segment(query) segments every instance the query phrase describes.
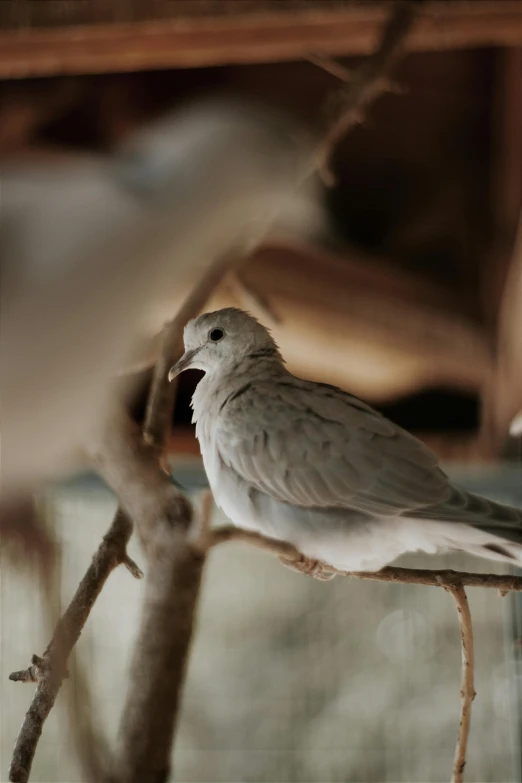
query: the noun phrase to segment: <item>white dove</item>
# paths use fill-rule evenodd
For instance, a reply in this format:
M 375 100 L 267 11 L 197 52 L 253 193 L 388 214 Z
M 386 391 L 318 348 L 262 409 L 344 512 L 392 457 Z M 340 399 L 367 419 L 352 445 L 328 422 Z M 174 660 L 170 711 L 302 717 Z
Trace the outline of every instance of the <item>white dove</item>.
M 522 565 L 522 511 L 490 501 L 455 486 L 438 466 L 436 457 L 426 446 L 354 396 L 336 387 L 297 378 L 286 369 L 279 349 L 267 329 L 247 313 L 231 307 L 199 316 L 187 324 L 184 331 L 185 354 L 169 372 L 169 381 L 189 367 L 205 371 L 192 399 L 193 415 L 204 464 L 215 501 L 235 525 L 293 544 L 305 556 L 297 569 L 325 578 L 328 566 L 347 571 L 378 571 L 406 552 L 421 551 L 429 553 L 463 551 L 489 559 Z

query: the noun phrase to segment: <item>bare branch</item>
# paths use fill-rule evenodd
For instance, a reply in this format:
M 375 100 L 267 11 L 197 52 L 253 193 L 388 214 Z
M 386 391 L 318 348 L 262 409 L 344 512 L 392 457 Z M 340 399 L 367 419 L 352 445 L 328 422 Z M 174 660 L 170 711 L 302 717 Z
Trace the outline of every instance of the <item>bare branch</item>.
M 307 60 L 318 67 L 334 76 L 344 82 L 350 83 L 353 77 L 353 70 L 342 65 L 332 58 L 319 55 L 308 55 Z
M 193 514 L 191 504 L 175 487 L 159 467 L 154 448 L 145 444 L 137 427 L 124 417 L 116 417 L 108 429 L 96 461 L 101 473 L 119 496 L 121 505 L 135 520 L 148 560 L 145 601 L 131 669 L 130 683 L 122 718 L 118 752 L 113 774 L 115 780 L 158 783 L 168 778 L 173 735 L 178 712 L 192 633 L 204 558 L 200 548 L 191 544 L 190 537 Z
M 278 540 L 263 536 L 262 534 L 236 527 L 231 525 L 218 527 L 211 532 L 210 546 L 215 546 L 219 544 L 231 541 L 237 541 L 246 543 L 262 549 L 279 557 L 297 561 L 302 557 L 301 553 L 291 544 L 285 541 Z
M 468 600 L 462 584 L 446 585 L 446 590 L 452 594 L 457 606 L 461 636 L 462 656 L 461 713 L 458 736 L 454 760 L 452 779 L 452 783 L 462 783 L 464 770 L 466 762 L 466 754 L 470 727 L 472 703 L 476 694 L 474 686 L 474 647 L 472 623 Z
M 206 549 L 200 542 L 206 540 L 210 503 L 203 505 L 204 519 L 194 513 L 190 502 L 176 489 L 159 464 L 170 431 L 175 389 L 168 384 L 167 373 L 182 351 L 182 331 L 184 323 L 203 306 L 215 282 L 207 279 L 195 291 L 176 318 L 165 327 L 162 339 L 161 354 L 156 365 L 147 409 L 144 439 L 136 426 L 122 412 L 116 412 L 94 456 L 100 471 L 119 497 L 121 505 L 134 519 L 148 559 L 148 569 L 142 618 L 131 666 L 130 683 L 120 725 L 119 745 L 113 771 L 113 780 L 128 783 L 158 783 L 169 778 L 171 753 L 192 636 Z M 224 273 L 225 268 L 218 264 L 214 272 Z
M 132 530 L 132 525 L 125 513 L 119 512 L 101 543 L 68 608 L 58 623 L 50 643 L 42 657 L 33 655 L 31 665 L 28 669 L 12 673 L 9 679 L 16 681 L 38 683 L 36 691 L 17 738 L 9 773 L 9 780 L 18 783 L 25 783 L 28 779 L 37 744 L 41 735 L 44 723 L 54 703 L 63 680 L 67 676 L 67 660 L 79 637 L 95 601 L 111 572 L 121 563 L 131 563 L 135 575 L 142 575 L 137 566 L 126 555 L 126 546 Z
M 393 68 L 403 51 L 406 40 L 417 14 L 419 4 L 409 0 L 401 0 L 395 3 L 389 19 L 384 28 L 380 43 L 374 53 L 365 59 L 361 65 L 351 73 L 347 90 L 339 95 L 340 107 L 339 114 L 326 134 L 318 149 L 315 164 L 326 184 L 333 184 L 333 176 L 330 166 L 331 157 L 335 147 L 351 128 L 360 123 L 368 106 L 383 94 L 395 88 L 389 77 Z
M 200 586 L 204 557 L 187 544 L 187 534 L 180 524 L 169 530 L 158 531 L 155 537 L 154 554 L 149 547 L 149 567 L 142 619 L 130 672 L 128 693 L 122 716 L 115 780 L 140 783 L 166 781 L 169 777 L 171 752 L 175 727 L 178 716 Z
M 457 585 L 496 589 L 504 594 L 510 591 L 522 591 L 522 577 L 503 575 L 459 572 L 448 569 L 439 570 L 415 569 L 396 567 L 388 567 L 376 572 L 352 572 L 336 569 L 328 564 L 322 564 L 325 571 L 347 577 L 387 582 L 405 583 L 439 587 L 453 587 Z M 230 541 L 245 542 L 286 560 L 300 562 L 304 556 L 290 543 L 269 538 L 258 533 L 226 525 L 213 530 L 210 535 L 209 546 L 213 546 Z

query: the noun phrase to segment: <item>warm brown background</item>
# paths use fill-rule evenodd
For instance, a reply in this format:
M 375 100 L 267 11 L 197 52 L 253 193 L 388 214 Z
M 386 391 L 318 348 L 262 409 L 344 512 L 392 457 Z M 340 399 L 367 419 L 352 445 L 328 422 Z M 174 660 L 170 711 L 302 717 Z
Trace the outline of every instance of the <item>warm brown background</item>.
M 338 184 L 324 192 L 324 210 L 311 239 L 266 247 L 245 263 L 237 277 L 222 285 L 210 305 L 236 304 L 248 308 L 272 326 L 292 369 L 304 375 L 340 384 L 380 406 L 402 424 L 428 436 L 441 453 L 466 458 L 496 457 L 504 447 L 508 423 L 522 404 L 522 385 L 518 355 L 522 290 L 514 247 L 522 189 L 522 2 L 425 2 L 406 46 L 413 52 L 396 69 L 398 92 L 384 95 L 336 150 L 333 161 Z M 374 47 L 391 3 L 318 2 L 313 0 L 153 2 L 23 0 L 0 4 L 0 153 L 6 158 L 111 150 L 135 128 L 187 100 L 220 88 L 285 107 L 317 134 L 327 126 L 339 80 L 307 59 L 337 54 L 348 68 Z M 189 419 L 183 387 L 176 420 L 184 427 Z M 183 295 L 172 282 L 172 310 Z M 140 348 L 146 356 L 153 327 Z

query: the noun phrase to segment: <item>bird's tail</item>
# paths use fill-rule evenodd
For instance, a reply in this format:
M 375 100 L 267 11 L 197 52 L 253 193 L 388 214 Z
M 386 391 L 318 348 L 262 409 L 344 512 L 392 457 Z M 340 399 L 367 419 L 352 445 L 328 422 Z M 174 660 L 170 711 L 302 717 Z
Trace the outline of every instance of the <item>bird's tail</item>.
M 423 519 L 437 520 L 441 525 L 440 532 L 445 541 L 447 549 L 462 551 L 492 560 L 496 560 L 522 566 L 522 510 L 493 501 L 453 485 L 451 495 L 444 503 L 423 511 Z

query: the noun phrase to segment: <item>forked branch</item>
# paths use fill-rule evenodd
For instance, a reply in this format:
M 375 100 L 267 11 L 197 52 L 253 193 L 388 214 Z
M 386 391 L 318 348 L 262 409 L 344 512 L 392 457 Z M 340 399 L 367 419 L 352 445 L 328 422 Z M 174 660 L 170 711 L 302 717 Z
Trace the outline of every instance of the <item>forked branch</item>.
M 390 77 L 392 70 L 403 51 L 405 42 L 412 27 L 417 14 L 419 3 L 412 0 L 400 0 L 395 3 L 389 18 L 384 28 L 380 42 L 374 53 L 367 57 L 360 66 L 349 73 L 337 63 L 327 62 L 314 56 L 310 58 L 315 63 L 347 82 L 347 87 L 339 94 L 337 115 L 333 120 L 317 151 L 315 164 L 324 181 L 330 185 L 334 183 L 331 167 L 331 157 L 337 145 L 352 127 L 361 123 L 370 104 L 382 95 L 395 89 Z
M 9 780 L 15 783 L 24 783 L 28 781 L 35 752 L 46 719 L 53 706 L 63 680 L 67 675 L 67 660 L 81 633 L 94 603 L 111 572 L 120 564 L 125 564 L 134 576 L 138 578 L 142 576 L 140 569 L 127 555 L 126 546 L 132 531 L 132 525 L 125 513 L 119 512 L 101 543 L 68 608 L 58 623 L 50 643 L 42 657 L 33 654 L 31 666 L 24 670 L 11 673 L 10 680 L 37 683 L 36 691 L 17 738 L 9 772 Z

